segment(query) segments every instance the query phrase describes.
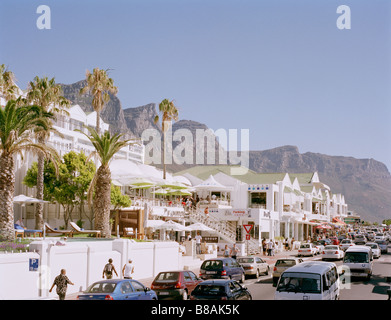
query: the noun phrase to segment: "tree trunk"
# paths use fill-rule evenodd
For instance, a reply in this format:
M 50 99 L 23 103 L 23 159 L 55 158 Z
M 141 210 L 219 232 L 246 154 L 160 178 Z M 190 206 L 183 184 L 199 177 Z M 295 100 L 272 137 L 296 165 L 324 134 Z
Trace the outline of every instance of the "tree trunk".
M 44 160 L 45 162 L 44 156 L 42 152 L 38 152 L 38 161 L 37 182 L 37 191 L 36 198 L 42 200 L 43 200 L 44 190 Z M 35 216 L 35 229 L 39 230 L 43 230 L 44 226 L 43 213 L 43 203 L 37 203 L 36 205 Z M 44 139 L 40 138 L 38 142 L 43 144 L 45 143 Z
M 3 152 L 0 156 L 0 242 L 5 240 L 10 241 L 15 241 L 14 220 L 13 201 L 15 185 L 14 160 L 13 155 L 8 154 Z
M 96 111 L 96 131 L 99 136 L 100 134 L 100 112 Z
M 100 166 L 97 172 L 97 178 L 96 182 L 94 199 L 93 204 L 95 215 L 95 228 L 100 231 L 101 229 L 102 237 L 111 238 L 110 219 L 111 194 L 110 195 L 111 188 L 111 175 L 109 167 Z

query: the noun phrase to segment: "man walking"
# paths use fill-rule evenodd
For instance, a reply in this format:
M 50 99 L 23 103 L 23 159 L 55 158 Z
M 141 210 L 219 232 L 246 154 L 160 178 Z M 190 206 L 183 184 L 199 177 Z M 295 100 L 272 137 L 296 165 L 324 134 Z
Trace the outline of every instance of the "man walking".
M 56 293 L 58 294 L 59 298 L 59 300 L 65 300 L 66 293 L 68 284 L 74 285 L 74 283 L 72 283 L 66 275 L 66 271 L 65 269 L 61 269 L 61 273 L 55 278 L 52 286 L 49 291 L 50 292 L 52 292 L 52 290 L 56 284 Z
M 122 271 L 124 279 L 132 279 L 132 275 L 134 272 L 134 268 L 131 258 L 130 260 L 129 258 L 128 263 L 125 264 Z
M 196 242 L 196 254 L 201 254 L 201 245 L 202 235 L 201 237 L 200 232 L 198 232 L 195 238 Z
M 115 272 L 115 273 L 118 278 L 118 274 L 112 262 L 114 261 L 110 258 L 105 266 L 103 270 L 103 273 L 102 278 L 104 278 L 105 274 L 107 279 L 112 279 L 113 275 L 113 272 Z

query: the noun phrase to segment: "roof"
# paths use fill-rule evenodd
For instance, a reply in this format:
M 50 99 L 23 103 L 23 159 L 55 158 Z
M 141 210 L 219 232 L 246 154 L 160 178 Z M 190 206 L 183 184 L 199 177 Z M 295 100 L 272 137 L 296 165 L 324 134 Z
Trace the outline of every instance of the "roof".
M 335 263 L 330 262 L 318 261 L 310 261 L 306 262 L 303 262 L 288 269 L 284 272 L 294 272 L 313 273 L 321 273 L 326 271 L 335 266 Z
M 356 246 L 352 246 L 348 248 L 345 252 L 367 252 L 371 250 L 371 248 L 364 245 L 363 246 L 361 245 L 354 245 Z
M 307 184 L 313 183 L 312 182 L 312 180 L 315 173 L 313 172 L 309 173 L 289 173 L 289 177 L 290 177 L 292 183 L 294 182 L 295 178 L 297 178 L 300 185 Z

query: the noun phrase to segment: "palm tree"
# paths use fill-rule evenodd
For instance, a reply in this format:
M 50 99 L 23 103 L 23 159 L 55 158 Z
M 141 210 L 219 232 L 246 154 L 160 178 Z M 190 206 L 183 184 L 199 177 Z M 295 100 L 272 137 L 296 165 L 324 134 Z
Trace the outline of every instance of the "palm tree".
M 177 121 L 178 119 L 178 110 L 176 106 L 174 105 L 173 101 L 169 101 L 168 99 L 164 99 L 159 105 L 159 112 L 161 113 L 162 117 L 162 121 L 163 143 L 163 179 L 166 179 L 166 173 L 165 152 L 166 138 L 166 134 L 171 125 L 172 120 Z M 159 115 L 156 115 L 154 119 L 155 124 L 160 121 L 159 120 Z
M 16 93 L 17 95 L 18 88 L 15 83 L 15 77 L 13 73 L 6 68 L 4 64 L 3 64 L 1 65 L 0 66 L 0 95 L 3 96 L 6 101 L 17 98 L 16 97 Z
M 130 140 L 121 140 L 124 134 L 117 134 L 111 135 L 109 131 L 107 131 L 100 136 L 95 129 L 88 127 L 89 135 L 86 134 L 79 130 L 76 130 L 86 135 L 93 145 L 96 150 L 90 154 L 87 161 L 92 157 L 96 157 L 100 160 L 100 165 L 91 182 L 88 192 L 88 202 L 91 208 L 91 204 L 93 201 L 93 209 L 95 216 L 95 229 L 101 230 L 102 236 L 107 238 L 111 238 L 110 222 L 111 188 L 111 172 L 109 166 L 110 162 L 115 154 L 122 148 L 130 144 Z
M 23 151 L 30 151 L 43 153 L 46 158 L 53 160 L 58 160 L 58 155 L 54 149 L 41 143 L 36 143 L 33 141 L 34 135 L 33 131 L 37 129 L 45 130 L 50 126 L 50 122 L 53 117 L 52 113 L 45 112 L 40 106 L 30 105 L 19 106 L 19 102 L 11 99 L 4 108 L 0 108 L 0 240 L 15 240 L 14 225 L 13 201 L 15 186 L 15 168 L 14 159 L 15 155 L 23 156 Z
M 86 72 L 86 76 L 87 86 L 80 90 L 80 94 L 85 94 L 89 92 L 93 95 L 92 105 L 96 113 L 96 130 L 99 135 L 100 133 L 100 114 L 104 107 L 105 103 L 107 103 L 110 99 L 109 93 L 115 94 L 118 92 L 118 88 L 114 84 L 113 79 L 109 77 L 106 70 L 102 70 L 98 68 L 94 68 L 92 74 L 88 69 Z
M 66 109 L 70 106 L 70 101 L 62 96 L 62 90 L 60 85 L 55 83 L 55 79 L 53 78 L 49 80 L 47 77 L 40 78 L 37 76 L 30 82 L 26 98 L 26 102 L 29 104 L 39 105 L 45 112 L 51 111 L 55 116 L 67 113 Z M 43 200 L 44 190 L 44 164 L 45 158 L 43 153 L 39 152 L 38 157 L 37 193 L 36 198 Z M 50 120 L 50 125 L 46 128 L 41 128 L 35 131 L 37 140 L 41 144 L 45 144 L 47 141 L 51 132 L 55 131 L 53 128 L 53 122 Z M 42 230 L 44 226 L 43 215 L 43 205 L 39 202 L 36 206 L 35 219 L 35 228 Z

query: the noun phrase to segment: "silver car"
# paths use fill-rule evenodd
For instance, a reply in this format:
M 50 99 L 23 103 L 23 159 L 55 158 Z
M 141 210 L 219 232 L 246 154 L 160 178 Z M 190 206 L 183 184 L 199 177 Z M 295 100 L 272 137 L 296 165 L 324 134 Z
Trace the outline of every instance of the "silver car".
M 254 276 L 258 279 L 261 273 L 268 275 L 270 269 L 268 264 L 265 261 L 258 257 L 254 256 L 241 256 L 236 259 L 238 263 L 242 266 L 245 272 L 245 276 Z
M 277 283 L 282 273 L 289 268 L 294 266 L 303 262 L 304 260 L 300 258 L 280 258 L 279 260 L 278 258 L 273 269 L 273 285 L 275 286 Z

